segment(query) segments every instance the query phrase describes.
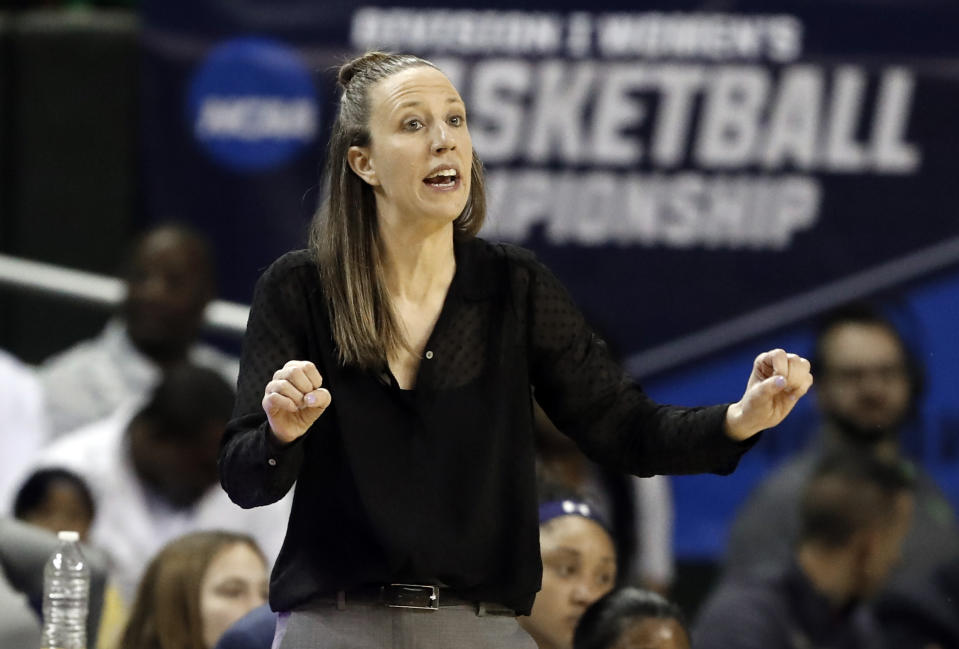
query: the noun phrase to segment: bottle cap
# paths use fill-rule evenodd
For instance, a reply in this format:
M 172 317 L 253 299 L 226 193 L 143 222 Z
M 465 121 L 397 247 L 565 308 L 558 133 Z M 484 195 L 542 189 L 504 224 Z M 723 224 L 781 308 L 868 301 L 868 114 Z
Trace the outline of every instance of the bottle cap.
M 75 542 L 79 540 L 79 533 L 76 531 L 58 531 L 58 538 L 60 541 L 71 542 Z

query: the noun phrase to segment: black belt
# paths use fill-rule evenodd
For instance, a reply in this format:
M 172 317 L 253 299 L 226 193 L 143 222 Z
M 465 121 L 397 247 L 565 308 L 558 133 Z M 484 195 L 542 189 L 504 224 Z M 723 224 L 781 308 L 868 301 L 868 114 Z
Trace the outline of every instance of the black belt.
M 344 609 L 351 604 L 372 604 L 395 608 L 402 608 L 426 610 L 437 610 L 442 607 L 461 606 L 471 606 L 478 616 L 516 616 L 515 611 L 499 604 L 475 601 L 458 596 L 448 588 L 435 585 L 401 584 L 391 584 L 382 586 L 361 588 L 349 591 L 339 591 L 335 599 L 325 598 L 319 599 L 320 603 L 335 605 L 340 609 Z

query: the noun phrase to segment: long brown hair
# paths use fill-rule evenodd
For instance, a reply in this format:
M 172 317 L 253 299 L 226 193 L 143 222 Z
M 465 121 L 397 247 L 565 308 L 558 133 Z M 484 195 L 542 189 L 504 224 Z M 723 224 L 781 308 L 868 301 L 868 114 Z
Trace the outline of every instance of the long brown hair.
M 181 536 L 167 544 L 153 559 L 142 577 L 131 614 L 123 633 L 118 649 L 207 649 L 204 640 L 200 607 L 200 593 L 202 580 L 211 562 L 223 549 L 236 544 L 245 544 L 263 558 L 262 553 L 252 538 L 247 535 L 224 531 L 202 531 Z
M 371 142 L 369 92 L 376 83 L 405 69 L 420 66 L 437 67 L 428 61 L 412 55 L 369 52 L 348 62 L 339 68 L 338 83 L 342 90 L 339 109 L 329 140 L 326 162 L 327 197 L 313 220 L 310 236 L 310 246 L 317 261 L 329 309 L 340 362 L 376 371 L 384 368 L 389 352 L 407 347 L 406 338 L 393 312 L 383 274 L 379 234 L 372 188 L 354 173 L 348 162 L 347 155 L 350 146 L 366 146 Z M 471 168 L 471 189 L 466 205 L 453 224 L 455 237 L 473 237 L 480 229 L 485 218 L 485 185 L 482 165 L 474 150 Z

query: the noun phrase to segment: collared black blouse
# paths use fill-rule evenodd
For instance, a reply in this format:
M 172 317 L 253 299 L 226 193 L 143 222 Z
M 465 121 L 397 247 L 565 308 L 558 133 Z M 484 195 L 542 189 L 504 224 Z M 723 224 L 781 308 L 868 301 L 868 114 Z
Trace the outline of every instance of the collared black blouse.
M 413 392 L 402 391 L 390 377 L 339 365 L 315 260 L 307 250 L 288 253 L 275 262 L 257 283 L 244 344 L 235 413 L 224 437 L 220 458 L 221 483 L 232 499 L 245 508 L 276 502 L 297 482 L 285 543 L 272 573 L 270 599 L 273 609 L 288 610 L 336 591 L 387 583 L 440 583 L 452 587 L 460 597 L 500 603 L 525 613 L 529 610 L 541 579 L 534 469 L 532 393 L 558 427 L 572 437 L 589 456 L 604 465 L 643 476 L 659 473 L 730 472 L 751 443 L 736 444 L 724 434 L 725 405 L 703 408 L 681 408 L 654 404 L 624 373 L 585 322 L 562 284 L 527 251 L 474 238 L 455 243 L 456 271 L 436 326 L 428 341 Z M 284 447 L 272 435 L 260 402 L 273 373 L 291 359 L 315 362 L 332 396 L 332 404 L 303 437 Z

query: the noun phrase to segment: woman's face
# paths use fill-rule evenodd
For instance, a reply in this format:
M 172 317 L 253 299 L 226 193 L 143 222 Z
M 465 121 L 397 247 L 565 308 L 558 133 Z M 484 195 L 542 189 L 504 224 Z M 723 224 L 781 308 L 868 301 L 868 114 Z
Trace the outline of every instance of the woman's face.
M 632 623 L 624 629 L 611 649 L 690 649 L 690 642 L 685 630 L 674 618 L 645 618 Z
M 370 145 L 350 148 L 349 161 L 355 172 L 373 187 L 380 222 L 389 225 L 418 219 L 432 227 L 448 225 L 464 210 L 469 194 L 471 181 L 472 145 L 466 122 L 465 106 L 459 94 L 444 74 L 429 66 L 417 66 L 399 72 L 376 83 L 370 90 Z
M 266 567 L 262 558 L 245 543 L 235 543 L 224 548 L 213 558 L 201 581 L 200 608 L 204 642 L 207 648 L 212 648 L 224 632 L 235 622 L 249 611 L 266 602 L 268 585 Z
M 588 606 L 612 589 L 616 578 L 616 561 L 613 543 L 607 532 L 597 522 L 578 516 L 561 516 L 540 527 L 540 539 L 543 567 L 542 587 L 536 597 L 530 617 L 519 617 L 520 623 L 536 641 L 540 649 L 569 649 L 572 645 L 573 632 L 581 616 Z

